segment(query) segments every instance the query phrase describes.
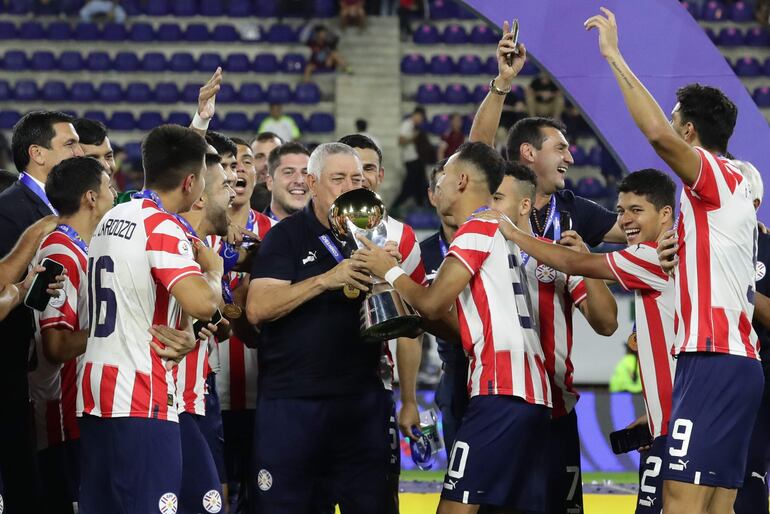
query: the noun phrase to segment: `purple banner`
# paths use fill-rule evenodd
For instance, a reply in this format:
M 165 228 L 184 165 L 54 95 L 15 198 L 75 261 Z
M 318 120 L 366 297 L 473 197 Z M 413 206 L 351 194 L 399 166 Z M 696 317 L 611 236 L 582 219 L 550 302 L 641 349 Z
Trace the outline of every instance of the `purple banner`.
M 748 93 L 723 56 L 688 12 L 675 0 L 651 0 L 639 1 L 617 0 L 466 0 L 466 4 L 494 25 L 501 26 L 503 21 L 518 18 L 521 25 L 520 40 L 526 45 L 532 59 L 552 75 L 626 169 L 630 171 L 650 167 L 669 171 L 634 124 L 624 105 L 621 94 L 609 68 L 599 52 L 597 33 L 584 30 L 583 21 L 598 13 L 601 5 L 613 10 L 617 17 L 621 51 L 631 67 L 654 96 L 667 114 L 674 108 L 676 88 L 694 82 L 718 87 L 737 104 L 739 112 L 737 125 L 728 150 L 738 158 L 752 162 L 765 178 L 770 169 L 770 152 L 766 152 L 765 145 L 770 139 L 770 127 Z M 760 218 L 770 219 L 770 201 L 760 209 Z

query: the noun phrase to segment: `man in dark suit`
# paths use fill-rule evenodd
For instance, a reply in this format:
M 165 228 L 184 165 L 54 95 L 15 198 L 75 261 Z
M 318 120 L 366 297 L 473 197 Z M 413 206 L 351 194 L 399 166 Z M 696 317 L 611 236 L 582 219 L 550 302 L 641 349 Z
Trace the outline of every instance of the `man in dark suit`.
M 3 406 L 3 420 L 0 424 L 0 464 L 5 490 L 6 514 L 16 514 L 36 511 L 34 431 L 30 416 L 27 375 L 31 339 L 34 331 L 31 311 L 21 304 L 0 323 L 0 332 L 3 336 L 3 357 L 0 361 L 0 400 Z M 45 216 L 56 214 L 45 194 L 45 182 L 51 169 L 65 158 L 83 155 L 77 134 L 72 124 L 73 118 L 66 114 L 52 111 L 29 112 L 14 126 L 11 146 L 15 165 L 20 174 L 20 179 L 0 195 L 0 257 L 8 254 L 26 228 Z

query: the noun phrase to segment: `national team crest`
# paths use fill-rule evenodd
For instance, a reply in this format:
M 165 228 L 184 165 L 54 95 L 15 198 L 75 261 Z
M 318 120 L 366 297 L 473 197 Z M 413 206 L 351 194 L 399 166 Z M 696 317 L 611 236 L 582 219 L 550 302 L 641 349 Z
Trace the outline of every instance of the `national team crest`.
M 760 280 L 765 276 L 766 272 L 766 267 L 764 263 L 760 261 L 757 261 L 756 266 L 756 281 Z
M 203 500 L 202 502 L 204 510 L 209 513 L 219 513 L 222 508 L 222 501 L 220 493 L 216 490 L 210 490 L 203 496 Z
M 265 469 L 261 469 L 258 473 L 257 479 L 257 483 L 260 490 L 264 491 L 268 491 L 272 487 L 273 481 L 272 475 Z
M 178 244 L 178 250 L 179 254 L 186 257 L 190 257 L 193 255 L 192 248 L 191 244 L 186 240 L 181 240 Z
M 553 268 L 549 267 L 544 264 L 539 264 L 536 269 L 536 276 L 538 280 L 543 283 L 549 283 L 553 282 L 556 278 L 556 272 Z
M 65 305 L 67 298 L 65 289 L 59 289 L 58 292 L 58 296 L 51 296 L 49 302 L 49 306 L 54 308 L 59 309 Z
M 169 492 L 164 494 L 159 501 L 159 509 L 162 514 L 176 514 L 178 506 L 178 502 L 177 497 L 174 493 Z

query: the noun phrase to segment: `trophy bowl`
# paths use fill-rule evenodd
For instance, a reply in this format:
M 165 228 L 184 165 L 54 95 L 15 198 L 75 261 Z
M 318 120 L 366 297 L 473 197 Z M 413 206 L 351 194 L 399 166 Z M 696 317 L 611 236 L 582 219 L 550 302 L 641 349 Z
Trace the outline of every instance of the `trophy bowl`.
M 362 235 L 381 247 L 387 242 L 386 209 L 379 195 L 369 189 L 359 188 L 347 192 L 339 196 L 331 206 L 328 217 L 335 237 L 345 243 L 347 258 L 353 249 L 364 246 L 356 239 L 356 235 Z M 365 341 L 384 341 L 399 337 L 414 337 L 420 333 L 419 327 L 421 319 L 414 310 L 387 282 L 374 277 L 372 288 L 361 304 L 361 335 Z

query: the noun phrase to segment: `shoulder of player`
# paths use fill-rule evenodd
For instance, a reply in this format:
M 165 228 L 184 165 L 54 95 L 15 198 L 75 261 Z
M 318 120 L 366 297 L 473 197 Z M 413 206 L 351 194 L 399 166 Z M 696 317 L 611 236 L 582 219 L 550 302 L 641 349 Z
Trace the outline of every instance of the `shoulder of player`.
M 465 234 L 479 234 L 492 237 L 498 230 L 498 221 L 478 218 L 472 218 L 460 226 L 455 235 L 455 239 Z
M 76 264 L 81 268 L 85 269 L 87 256 L 76 246 L 68 236 L 58 231 L 54 231 L 46 236 L 42 241 L 37 254 L 37 261 L 40 262 L 46 258 L 54 256 L 64 256 L 70 262 L 58 262 L 66 267 L 69 273 L 72 273 L 71 264 Z

